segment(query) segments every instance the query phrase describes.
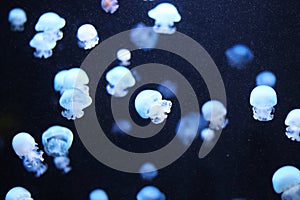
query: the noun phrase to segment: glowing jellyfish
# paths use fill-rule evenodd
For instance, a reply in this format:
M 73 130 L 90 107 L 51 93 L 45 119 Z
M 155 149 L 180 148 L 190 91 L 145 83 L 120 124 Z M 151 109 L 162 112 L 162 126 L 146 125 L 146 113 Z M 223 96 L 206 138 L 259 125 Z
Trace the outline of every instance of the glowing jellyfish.
M 45 40 L 44 33 L 37 33 L 29 43 L 31 47 L 36 49 L 35 53 L 34 51 L 34 56 L 38 58 L 40 58 L 44 57 L 45 59 L 51 57 L 52 55 L 52 49 L 56 46 L 56 42 L 54 41 L 49 41 Z
M 276 76 L 270 71 L 262 71 L 264 72 L 260 72 L 256 77 L 256 84 L 257 86 L 262 85 L 266 85 L 272 87 L 276 84 Z
M 127 49 L 121 49 L 117 51 L 117 58 L 121 61 L 120 65 L 125 66 L 131 65 L 130 64 L 131 54 L 129 50 Z
M 167 113 L 171 113 L 172 102 L 167 100 L 163 100 L 161 95 L 158 91 L 152 90 L 144 90 L 138 94 L 135 100 L 135 108 L 138 113 L 142 118 L 146 119 L 150 118 L 153 123 L 156 124 L 162 123 L 167 117 Z
M 116 0 L 101 0 L 101 6 L 103 10 L 107 13 L 111 13 L 112 14 L 119 8 L 118 1 Z
M 285 166 L 280 168 L 273 174 L 272 181 L 274 191 L 279 194 L 282 193 L 281 198 L 283 200 L 300 200 L 300 172 L 296 167 L 290 166 Z
M 289 127 L 286 128 L 286 136 L 290 139 L 294 141 L 296 140 L 296 141 L 300 142 L 300 109 L 295 109 L 291 111 L 290 111 L 285 120 L 285 125 Z
M 164 81 L 159 85 L 157 89 L 162 93 L 164 97 L 169 98 L 171 98 L 175 96 L 177 92 L 177 84 L 171 81 L 167 80 L 165 81 Z
M 36 143 L 34 139 L 30 134 L 23 132 L 21 132 L 14 136 L 13 140 L 12 141 L 12 145 L 15 152 L 22 160 L 23 158 L 23 164 L 26 170 L 30 172 L 34 172 L 36 177 L 38 177 L 45 173 L 47 169 L 47 165 L 45 165 L 41 162 L 45 159 L 42 157 L 43 153 L 42 151 L 38 151 L 38 148 Z
M 30 192 L 26 189 L 22 187 L 15 187 L 11 189 L 10 189 L 6 195 L 5 198 L 5 200 L 34 200 L 31 197 L 31 196 Z
M 92 191 L 91 192 L 89 196 L 89 200 L 109 200 L 107 193 L 103 190 L 101 189 L 96 189 Z
M 165 200 L 166 198 L 165 196 L 157 187 L 153 186 L 145 186 L 145 187 L 141 189 L 138 193 L 136 197 L 137 200 Z
M 151 162 L 147 162 L 145 163 L 140 167 L 139 172 L 142 178 L 145 180 L 151 181 L 152 180 L 158 175 L 157 169 L 154 164 L 150 163 Z
M 215 130 L 219 130 L 225 128 L 228 122 L 228 118 L 227 120 L 226 117 L 227 111 L 225 107 L 220 101 L 214 100 L 209 100 L 211 101 L 207 101 L 202 107 L 202 112 L 203 116 L 206 121 L 209 121 L 209 128 Z
M 275 110 L 274 107 L 277 103 L 277 96 L 275 90 L 269 86 L 261 85 L 262 86 L 258 86 L 253 89 L 250 95 L 250 103 L 253 107 L 253 118 L 260 121 L 268 121 L 272 120 L 274 116 L 273 114 Z
M 130 123 L 131 122 L 125 119 L 120 119 L 118 120 L 113 124 L 112 131 L 114 133 L 128 133 L 130 132 L 132 128 L 132 124 Z
M 153 49 L 156 45 L 158 40 L 159 35 L 155 32 L 154 31 L 152 27 L 148 27 L 143 24 L 144 23 L 138 23 L 130 32 L 130 40 L 137 48 L 145 50 Z
M 27 21 L 27 17 L 25 11 L 23 9 L 19 8 L 13 8 L 9 13 L 8 18 L 9 23 L 10 21 L 11 26 L 11 30 L 14 31 L 23 31 L 24 29 L 24 25 Z
M 63 33 L 59 30 L 61 29 L 65 26 L 66 22 L 65 19 L 62 18 L 57 14 L 53 12 L 48 12 L 43 14 L 42 14 L 38 20 L 37 24 L 35 26 L 35 30 L 39 32 L 41 31 L 44 33 L 43 35 L 46 41 L 52 42 L 56 42 L 57 40 L 61 40 L 63 37 Z
M 91 105 L 92 101 L 91 97 L 77 88 L 75 88 L 66 90 L 65 91 L 62 95 L 59 101 L 60 105 L 66 110 L 62 111 L 62 116 L 70 120 L 74 120 L 77 118 L 81 118 L 84 114 L 84 113 L 83 109 Z
M 155 24 L 153 28 L 154 31 L 158 33 L 167 34 L 171 34 L 175 33 L 176 29 L 176 27 L 174 27 L 174 22 L 179 22 L 181 19 L 181 17 L 179 13 L 178 12 L 177 8 L 173 5 L 169 3 L 161 3 L 148 12 L 148 16 L 153 19 L 155 20 Z
M 57 168 L 63 170 L 65 174 L 66 173 L 70 171 L 71 167 L 68 166 L 70 161 L 68 157 L 68 152 L 70 147 L 71 147 L 73 140 L 73 133 L 67 128 L 60 126 L 53 126 L 49 128 L 42 134 L 42 142 L 44 146 L 44 149 L 47 154 L 47 155 L 55 157 L 54 158 L 54 162 Z
M 237 44 L 230 48 L 225 51 L 225 54 L 227 58 L 229 65 L 235 68 L 241 69 L 250 63 L 251 63 L 254 57 L 254 56 L 251 50 L 246 46 L 242 44 Z
M 204 140 L 210 142 L 215 138 L 215 132 L 212 130 L 208 128 L 206 128 L 201 131 L 201 136 L 202 140 Z
M 108 82 L 106 89 L 109 94 L 115 97 L 123 97 L 127 95 L 128 91 L 127 89 L 134 86 L 135 84 L 135 80 L 130 70 L 125 67 L 121 66 L 116 66 L 118 67 L 115 67 L 109 71 L 108 71 L 106 75 L 106 79 Z
M 93 25 L 89 24 L 84 24 L 78 28 L 77 34 L 78 44 L 79 47 L 88 50 L 86 49 L 90 49 L 94 47 L 99 43 L 99 39 L 97 31 Z

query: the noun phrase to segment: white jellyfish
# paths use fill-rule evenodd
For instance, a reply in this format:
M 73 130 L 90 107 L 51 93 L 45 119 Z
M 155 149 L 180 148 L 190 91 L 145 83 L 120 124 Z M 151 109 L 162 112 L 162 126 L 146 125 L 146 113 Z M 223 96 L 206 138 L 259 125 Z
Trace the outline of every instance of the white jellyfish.
M 154 31 L 152 27 L 148 27 L 143 24 L 144 23 L 138 23 L 130 32 L 130 40 L 137 48 L 145 50 L 153 49 L 156 45 L 158 41 L 159 35 Z
M 77 34 L 78 44 L 79 47 L 85 49 L 85 50 L 90 49 L 94 47 L 99 43 L 99 39 L 97 31 L 93 25 L 89 24 L 84 24 L 78 28 Z
M 269 86 L 261 85 L 262 86 L 258 86 L 253 89 L 250 95 L 250 103 L 253 107 L 253 118 L 260 121 L 269 121 L 273 119 L 275 110 L 274 107 L 277 103 L 277 96 L 275 90 Z
M 161 3 L 149 11 L 148 14 L 149 17 L 155 20 L 155 24 L 153 28 L 154 31 L 158 33 L 167 34 L 171 34 L 175 33 L 176 29 L 176 27 L 174 27 L 174 22 L 179 22 L 181 19 L 181 17 L 179 13 L 178 12 L 177 8 L 173 5 L 169 3 Z
M 292 166 L 284 166 L 280 168 L 273 174 L 272 181 L 274 191 L 279 194 L 282 193 L 281 198 L 283 200 L 300 200 L 300 172 L 296 167 Z
M 49 41 L 45 39 L 44 34 L 45 33 L 37 33 L 30 42 L 29 44 L 31 47 L 36 49 L 35 53 L 34 51 L 34 56 L 38 58 L 40 58 L 44 57 L 45 59 L 51 57 L 52 55 L 52 49 L 56 46 L 56 42 L 54 41 Z
M 89 200 L 109 200 L 107 193 L 103 190 L 101 189 L 96 189 L 92 191 L 91 191 L 89 195 Z
M 8 18 L 9 23 L 10 21 L 11 26 L 11 30 L 14 31 L 23 31 L 24 29 L 24 25 L 27 21 L 27 17 L 25 11 L 23 9 L 19 8 L 13 8 L 9 13 Z
M 118 1 L 116 0 L 101 0 L 101 6 L 103 10 L 107 13 L 113 14 L 119 7 Z
M 146 119 L 150 118 L 153 123 L 156 124 L 162 123 L 167 117 L 167 113 L 171 113 L 172 102 L 167 100 L 163 100 L 161 95 L 158 91 L 152 90 L 144 90 L 138 94 L 135 100 L 135 108 L 138 113 L 142 118 Z
M 120 65 L 125 66 L 126 66 L 130 65 L 131 53 L 128 49 L 119 49 L 117 52 L 117 56 L 118 60 L 122 61 L 121 62 Z
M 177 92 L 177 84 L 171 81 L 167 80 L 165 81 L 164 81 L 159 85 L 157 89 L 167 98 L 171 98 L 175 96 Z
M 166 198 L 165 196 L 157 187 L 153 186 L 146 186 L 142 188 L 138 193 L 136 197 L 137 200 L 165 200 Z
M 154 179 L 158 174 L 157 169 L 153 163 L 147 162 L 145 163 L 140 167 L 139 172 L 142 178 L 142 179 L 150 181 Z
M 256 77 L 256 84 L 257 86 L 262 85 L 266 85 L 272 87 L 276 84 L 276 76 L 270 71 L 262 71 L 264 72 L 260 72 Z
M 294 141 L 296 140 L 296 141 L 300 142 L 300 109 L 295 109 L 291 111 L 290 111 L 287 116 L 285 120 L 285 125 L 289 127 L 286 128 L 286 133 L 285 133 L 288 138 Z
M 252 51 L 246 46 L 242 44 L 237 44 L 230 48 L 225 51 L 225 54 L 227 58 L 228 62 L 230 66 L 236 68 L 241 69 L 243 68 L 250 63 L 251 63 L 254 57 Z
M 71 167 L 68 166 L 70 161 L 68 157 L 68 152 L 70 147 L 71 147 L 73 140 L 73 133 L 67 128 L 60 126 L 53 126 L 49 128 L 42 134 L 42 142 L 44 146 L 44 149 L 47 154 L 47 155 L 55 157 L 54 158 L 54 162 L 57 168 L 63 170 L 65 174 L 66 173 L 70 171 Z
M 216 136 L 214 131 L 212 129 L 206 128 L 201 131 L 201 136 L 202 140 L 206 141 L 211 142 L 215 137 Z
M 116 66 L 118 67 L 115 67 L 109 71 L 108 71 L 106 75 L 106 79 L 108 82 L 106 89 L 109 94 L 115 97 L 123 97 L 127 95 L 128 91 L 127 89 L 134 86 L 135 84 L 135 80 L 130 70 L 125 67 L 121 66 Z
M 23 132 L 21 132 L 14 136 L 13 140 L 12 141 L 12 145 L 15 152 L 22 160 L 23 158 L 23 164 L 26 170 L 30 172 L 34 172 L 36 177 L 38 177 L 45 173 L 47 169 L 47 165 L 45 165 L 41 162 L 45 159 L 42 157 L 43 153 L 42 151 L 38 151 L 38 148 L 36 143 L 34 139 L 30 134 Z
M 11 189 L 10 189 L 6 195 L 5 198 L 5 200 L 34 200 L 31 197 L 31 196 L 30 192 L 26 189 L 22 187 L 15 187 Z
M 215 130 L 219 130 L 225 128 L 228 122 L 228 118 L 227 120 L 226 117 L 227 111 L 225 107 L 220 101 L 214 100 L 209 100 L 211 101 L 207 101 L 202 107 L 202 112 L 203 116 L 206 121 L 209 121 L 209 128 Z

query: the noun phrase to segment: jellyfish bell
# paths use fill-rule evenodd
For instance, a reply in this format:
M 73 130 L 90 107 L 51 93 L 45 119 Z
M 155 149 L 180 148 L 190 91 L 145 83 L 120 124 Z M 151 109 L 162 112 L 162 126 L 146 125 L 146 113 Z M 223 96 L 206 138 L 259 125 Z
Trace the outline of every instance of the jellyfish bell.
M 27 21 L 27 17 L 25 11 L 23 9 L 19 8 L 13 8 L 9 13 L 8 18 L 9 23 L 10 21 L 11 26 L 11 30 L 14 31 L 23 31 L 24 29 L 24 25 Z
M 106 192 L 104 190 L 100 189 L 96 189 L 92 191 L 91 191 L 89 195 L 89 200 L 108 200 L 108 196 Z
M 131 65 L 130 64 L 131 54 L 129 50 L 127 49 L 119 49 L 117 52 L 117 56 L 118 60 L 122 61 L 121 62 L 120 65 L 125 66 Z
M 233 46 L 225 51 L 225 54 L 227 58 L 228 62 L 231 67 L 241 69 L 245 67 L 253 61 L 254 56 L 252 52 L 246 45 L 242 44 L 237 44 Z
M 296 141 L 300 142 L 300 109 L 295 109 L 291 111 L 290 111 L 287 116 L 285 120 L 285 125 L 289 127 L 286 128 L 286 136 L 290 139 L 294 141 Z
M 90 49 L 94 47 L 99 43 L 99 39 L 97 31 L 93 25 L 89 24 L 84 24 L 78 28 L 77 34 L 78 44 L 79 47 L 85 49 L 85 50 Z
M 140 167 L 139 172 L 142 178 L 145 180 L 151 181 L 152 180 L 158 175 L 157 169 L 153 163 L 147 162 L 145 163 Z
M 42 58 L 43 57 L 46 59 L 52 56 L 52 49 L 54 49 L 56 45 L 56 42 L 54 41 L 49 41 L 45 40 L 44 33 L 37 33 L 32 39 L 29 44 L 31 47 L 36 49 L 35 53 L 34 51 L 34 56 L 38 58 Z
M 59 92 L 64 90 L 64 80 L 65 76 L 68 72 L 68 70 L 61 70 L 63 71 L 59 71 L 55 76 L 54 81 L 54 87 L 55 91 Z M 63 93 L 62 91 L 61 94 Z
M 223 104 L 219 101 L 215 100 L 209 100 L 211 101 L 207 101 L 201 108 L 203 116 L 205 120 L 210 122 L 208 127 L 214 130 L 219 130 L 225 128 L 228 122 L 228 119 L 226 119 L 227 110 Z
M 276 76 L 270 71 L 262 71 L 264 72 L 260 72 L 256 77 L 256 84 L 257 86 L 262 85 L 266 85 L 272 87 L 276 84 Z
M 153 186 L 146 186 L 142 188 L 138 193 L 136 197 L 137 200 L 165 200 L 166 198 L 165 196 L 157 187 Z
M 153 27 L 148 27 L 144 24 L 142 23 L 138 23 L 130 32 L 130 40 L 136 47 L 140 49 L 147 50 L 153 49 L 156 45 L 158 41 L 159 35 L 153 29 Z
M 31 197 L 31 196 L 30 192 L 26 189 L 22 187 L 15 187 L 11 189 L 10 189 L 6 195 L 5 198 L 5 200 L 34 200 Z
M 114 14 L 112 13 L 116 12 L 119 7 L 118 0 L 101 0 L 101 6 L 103 10 L 107 13 Z
M 15 135 L 12 141 L 12 145 L 14 150 L 17 155 L 21 158 L 26 155 L 30 154 L 32 150 L 36 148 L 36 144 L 34 138 L 29 134 L 24 132 L 18 133 L 20 134 Z
M 210 142 L 215 138 L 215 133 L 212 129 L 206 128 L 201 131 L 201 136 L 202 140 Z
M 69 69 L 67 73 L 65 74 L 64 79 L 64 89 L 68 89 L 75 88 L 79 89 L 87 94 L 89 94 L 89 89 L 87 85 L 89 83 L 89 79 L 88 76 L 85 71 L 80 68 L 71 68 L 73 69 Z

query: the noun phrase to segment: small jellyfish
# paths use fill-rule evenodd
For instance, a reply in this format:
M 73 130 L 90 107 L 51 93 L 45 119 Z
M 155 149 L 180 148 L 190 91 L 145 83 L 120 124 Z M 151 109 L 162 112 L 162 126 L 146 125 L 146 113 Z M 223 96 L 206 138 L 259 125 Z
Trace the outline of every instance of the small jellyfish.
M 135 84 L 135 80 L 130 70 L 125 67 L 121 66 L 117 66 L 107 72 L 106 77 L 108 84 L 106 88 L 107 92 L 111 95 L 115 97 L 123 97 L 127 95 L 128 91 L 127 89 L 134 86 Z
M 142 188 L 138 193 L 136 197 L 137 200 L 165 200 L 166 198 L 165 196 L 157 187 L 153 186 L 146 186 Z
M 264 72 L 260 72 L 256 77 L 256 84 L 257 86 L 262 85 L 266 85 L 272 87 L 276 84 L 276 76 L 270 71 L 262 71 Z
M 136 47 L 140 49 L 147 50 L 153 49 L 156 45 L 158 40 L 159 35 L 154 31 L 152 27 L 148 27 L 143 24 L 144 23 L 138 23 L 130 32 L 130 40 Z
M 84 24 L 78 28 L 77 34 L 78 44 L 79 47 L 85 49 L 85 50 L 90 49 L 94 47 L 99 43 L 99 39 L 97 31 L 93 25 L 89 24 Z
M 129 50 L 127 49 L 121 49 L 117 51 L 117 56 L 118 60 L 122 61 L 121 62 L 120 65 L 125 66 L 131 65 L 130 64 L 131 54 Z
M 54 158 L 54 162 L 57 168 L 63 170 L 65 174 L 71 170 L 69 166 L 70 161 L 68 157 L 68 152 L 70 147 L 71 147 L 73 140 L 73 133 L 67 128 L 60 126 L 53 126 L 49 128 L 42 134 L 42 142 L 44 146 L 44 149 L 47 154 L 47 155 L 55 157 Z
M 24 25 L 27 21 L 27 17 L 25 11 L 23 9 L 19 8 L 13 8 L 9 13 L 8 18 L 9 23 L 10 21 L 11 26 L 11 30 L 14 31 L 23 31 L 24 29 Z
M 202 140 L 210 142 L 215 138 L 215 132 L 212 130 L 208 128 L 206 128 L 201 131 L 201 136 Z
M 23 132 L 21 132 L 14 136 L 13 140 L 12 141 L 12 145 L 15 152 L 22 160 L 23 158 L 23 164 L 26 170 L 30 172 L 34 172 L 36 177 L 38 177 L 45 173 L 47 169 L 47 165 L 45 165 L 41 162 L 45 159 L 42 157 L 43 153 L 42 151 L 38 151 L 38 148 L 36 143 L 34 139 L 30 134 Z
M 285 125 L 289 127 L 286 128 L 286 133 L 285 133 L 288 138 L 294 141 L 296 140 L 296 141 L 300 142 L 300 109 L 295 109 L 291 111 L 290 111 L 287 116 L 285 120 Z
M 113 14 L 119 7 L 118 1 L 116 0 L 101 0 L 101 6 L 103 10 L 107 13 L 109 13 Z
M 277 96 L 275 90 L 269 86 L 261 85 L 262 86 L 258 86 L 253 89 L 250 95 L 250 103 L 253 107 L 253 117 L 255 120 L 264 121 L 269 121 L 273 119 L 275 110 L 274 107 L 277 103 Z
M 15 187 L 11 189 L 10 189 L 6 195 L 5 198 L 5 200 L 34 200 L 31 197 L 31 196 L 30 192 L 26 189 L 22 187 Z
M 103 190 L 101 189 L 96 189 L 92 191 L 91 192 L 89 195 L 89 200 L 109 200 L 107 193 Z
M 152 90 L 144 90 L 138 94 L 135 100 L 135 108 L 138 113 L 142 118 L 146 119 L 150 118 L 153 123 L 156 124 L 162 123 L 167 117 L 167 113 L 171 113 L 172 102 L 167 100 L 163 100 L 161 95 L 158 91 Z
M 215 130 L 219 130 L 225 128 L 228 122 L 228 118 L 227 120 L 226 117 L 227 111 L 225 107 L 220 101 L 214 100 L 209 100 L 211 101 L 207 101 L 202 107 L 202 112 L 203 116 L 206 121 L 209 121 L 209 128 Z
M 52 56 L 52 49 L 56 46 L 56 42 L 55 41 L 51 41 L 45 40 L 44 33 L 37 33 L 30 42 L 29 44 L 31 47 L 36 49 L 35 53 L 34 51 L 34 56 L 38 58 L 42 58 L 43 57 L 46 59 Z
M 158 174 L 157 169 L 154 164 L 150 163 L 151 162 L 147 162 L 145 163 L 140 167 L 139 172 L 142 178 L 143 179 L 149 181 L 153 180 Z
M 132 128 L 132 124 L 130 123 L 131 122 L 125 119 L 120 119 L 118 120 L 113 124 L 112 131 L 114 133 L 128 133 L 130 132 Z
M 171 34 L 175 33 L 176 29 L 176 27 L 174 27 L 174 22 L 179 22 L 181 19 L 181 17 L 179 13 L 178 12 L 177 8 L 173 5 L 169 3 L 161 3 L 149 11 L 148 14 L 149 17 L 155 20 L 155 24 L 153 28 L 154 31 L 158 33 L 167 34 Z
M 282 193 L 281 198 L 283 200 L 300 200 L 300 172 L 296 167 L 290 166 L 285 166 L 280 168 L 273 174 L 272 181 L 274 191 L 279 194 Z
M 232 67 L 240 69 L 244 68 L 245 66 L 251 63 L 254 57 L 254 56 L 251 50 L 246 46 L 242 44 L 237 44 L 230 48 L 225 51 L 225 54 L 227 58 L 229 65 Z
M 176 83 L 175 83 L 171 81 L 168 80 L 164 81 L 159 85 L 157 89 L 162 93 L 164 97 L 169 98 L 171 98 L 175 96 L 177 92 L 177 87 Z

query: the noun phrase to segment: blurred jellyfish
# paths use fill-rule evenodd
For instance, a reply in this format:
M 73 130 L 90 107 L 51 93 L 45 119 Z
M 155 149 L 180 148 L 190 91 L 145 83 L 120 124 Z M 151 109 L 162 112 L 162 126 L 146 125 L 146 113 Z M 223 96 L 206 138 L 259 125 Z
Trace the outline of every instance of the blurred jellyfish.
M 175 96 L 177 92 L 177 87 L 176 83 L 175 83 L 171 81 L 168 80 L 164 81 L 159 85 L 157 89 L 158 89 L 158 91 L 162 93 L 164 97 L 169 98 L 171 98 Z
M 225 51 L 225 54 L 227 58 L 229 65 L 232 67 L 240 69 L 251 63 L 254 57 L 252 51 L 246 46 L 242 44 L 237 44 L 230 48 Z
M 67 128 L 60 126 L 53 126 L 49 128 L 42 134 L 42 142 L 44 146 L 44 149 L 47 154 L 47 155 L 55 157 L 54 158 L 54 162 L 57 168 L 63 170 L 65 174 L 66 173 L 70 171 L 71 167 L 68 166 L 70 161 L 68 157 L 68 151 L 72 144 L 73 140 L 73 133 Z
M 210 142 L 215 138 L 215 132 L 212 130 L 208 128 L 206 128 L 201 131 L 201 136 L 202 140 Z
M 273 174 L 272 181 L 274 191 L 279 194 L 282 193 L 281 198 L 283 200 L 300 200 L 300 172 L 296 167 L 290 166 L 285 166 L 280 168 Z
M 56 42 L 54 41 L 49 41 L 45 40 L 44 33 L 37 33 L 29 43 L 31 47 L 36 49 L 35 53 L 34 51 L 34 56 L 38 58 L 40 58 L 44 57 L 45 59 L 51 57 L 52 55 L 52 49 L 56 46 Z
M 5 198 L 5 200 L 34 200 L 31 197 L 31 196 L 30 192 L 26 189 L 22 187 L 15 187 L 11 189 L 10 189 L 6 195 Z
M 38 177 L 45 173 L 47 169 L 47 165 L 45 165 L 41 162 L 45 159 L 42 157 L 43 153 L 42 151 L 38 151 L 38 148 L 36 143 L 34 139 L 30 134 L 23 132 L 21 132 L 14 136 L 13 140 L 12 141 L 12 145 L 15 152 L 22 160 L 23 158 L 23 164 L 26 170 L 30 172 L 34 172 L 36 177 Z
M 256 77 L 256 84 L 257 86 L 262 85 L 266 85 L 272 87 L 276 84 L 276 76 L 270 71 L 262 71 L 264 72 L 260 72 Z
M 27 21 L 27 17 L 25 11 L 23 9 L 19 8 L 15 8 L 10 11 L 8 16 L 8 20 L 11 25 L 11 30 L 14 31 L 23 31 L 24 29 L 24 25 Z
M 153 186 L 146 186 L 142 188 L 138 193 L 136 197 L 137 200 L 164 200 L 166 199 L 165 196 L 157 187 Z
M 262 86 L 258 86 L 253 89 L 250 95 L 250 103 L 253 107 L 253 118 L 260 121 L 269 121 L 273 119 L 275 110 L 274 107 L 277 103 L 277 96 L 275 90 L 269 86 L 261 85 Z
M 101 6 L 103 10 L 107 13 L 109 13 L 113 14 L 119 7 L 118 1 L 116 0 L 101 0 Z
M 150 118 L 153 123 L 156 124 L 162 123 L 167 117 L 167 113 L 171 113 L 172 102 L 167 100 L 163 100 L 161 95 L 158 91 L 152 90 L 144 90 L 138 94 L 135 100 L 135 108 L 138 113 L 142 118 L 146 119 Z
M 175 33 L 176 29 L 176 27 L 174 27 L 174 22 L 179 22 L 181 19 L 181 17 L 179 13 L 178 12 L 177 8 L 173 5 L 169 3 L 161 3 L 148 12 L 148 16 L 153 19 L 155 20 L 155 24 L 153 28 L 154 31 L 158 33 L 167 34 L 171 34 Z
M 153 49 L 156 45 L 158 40 L 158 34 L 155 32 L 154 31 L 152 27 L 148 27 L 143 24 L 144 23 L 138 23 L 130 32 L 130 40 L 137 48 L 145 50 Z
M 131 53 L 128 49 L 121 49 L 117 51 L 117 56 L 118 60 L 122 61 L 121 62 L 120 65 L 125 66 L 126 66 L 130 65 Z
M 130 70 L 125 67 L 121 66 L 117 66 L 107 72 L 106 77 L 108 84 L 106 88 L 107 92 L 111 95 L 115 97 L 123 97 L 127 95 L 128 91 L 127 89 L 134 86 L 135 84 L 135 80 Z
M 77 34 L 78 44 L 79 47 L 85 49 L 85 50 L 90 49 L 94 47 L 99 43 L 99 39 L 97 31 L 93 25 L 89 24 L 84 24 L 78 28 Z
M 152 180 L 158 175 L 157 169 L 154 164 L 150 163 L 151 162 L 147 162 L 145 163 L 140 167 L 139 172 L 142 178 L 145 180 L 151 181 Z
M 205 120 L 210 122 L 209 124 L 209 128 L 215 130 L 219 130 L 225 128 L 228 122 L 228 118 L 227 120 L 226 117 L 227 111 L 224 105 L 219 101 L 215 100 L 209 100 L 211 101 L 207 101 L 202 107 L 202 113 Z
M 291 111 L 290 111 L 285 120 L 285 125 L 289 127 L 286 128 L 286 136 L 290 139 L 294 141 L 296 140 L 296 141 L 300 142 L 300 109 L 295 109 Z
M 89 195 L 89 200 L 109 200 L 107 193 L 103 190 L 101 189 L 96 189 L 92 191 L 91 192 Z
M 118 120 L 113 124 L 112 131 L 114 133 L 129 133 L 131 131 L 132 127 L 131 123 L 129 123 L 131 122 L 125 119 L 120 119 Z

